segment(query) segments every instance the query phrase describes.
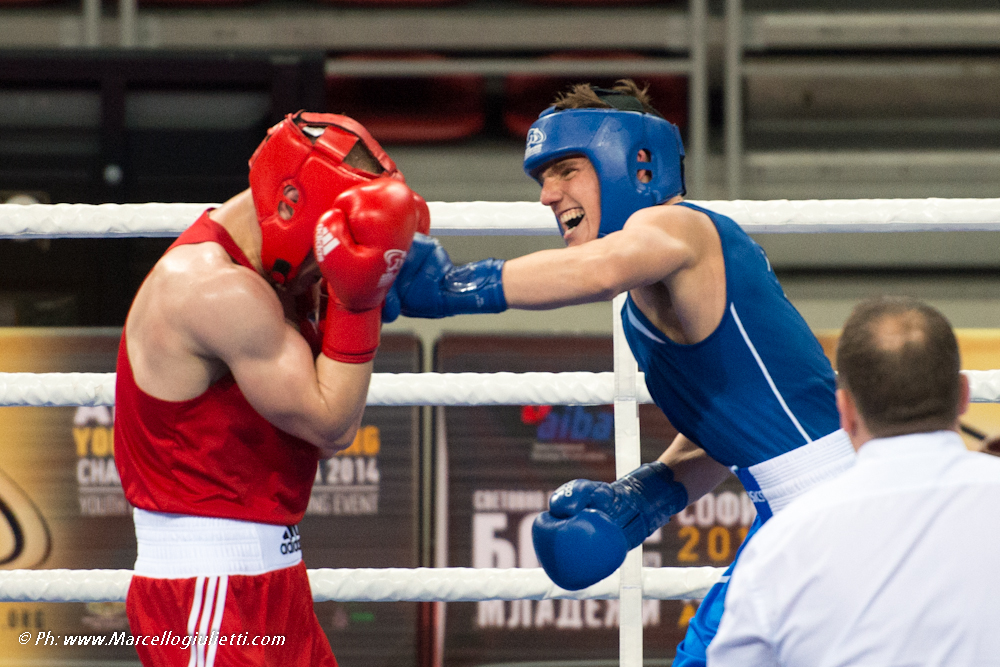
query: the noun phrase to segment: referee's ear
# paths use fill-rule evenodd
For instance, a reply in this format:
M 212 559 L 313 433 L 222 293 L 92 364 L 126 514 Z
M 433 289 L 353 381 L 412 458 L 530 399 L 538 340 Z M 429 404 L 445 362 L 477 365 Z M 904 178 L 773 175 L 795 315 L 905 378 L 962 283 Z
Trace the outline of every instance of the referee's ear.
M 841 427 L 848 435 L 856 451 L 868 438 L 864 437 L 867 431 L 863 424 L 861 416 L 857 409 L 853 396 L 845 388 L 837 388 L 836 393 L 836 403 L 839 414 Z
M 964 373 L 960 373 L 959 380 L 959 385 L 960 393 L 957 414 L 960 416 L 966 413 L 969 407 L 971 399 L 971 391 L 968 378 Z

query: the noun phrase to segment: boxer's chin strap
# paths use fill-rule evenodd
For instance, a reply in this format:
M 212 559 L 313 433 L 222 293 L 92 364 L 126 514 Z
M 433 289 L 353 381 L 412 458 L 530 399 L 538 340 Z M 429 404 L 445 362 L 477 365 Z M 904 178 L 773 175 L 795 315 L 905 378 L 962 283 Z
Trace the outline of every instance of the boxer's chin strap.
M 270 273 L 272 280 L 279 285 L 284 285 L 288 280 L 288 276 L 291 271 L 292 267 L 288 261 L 279 258 L 275 260 Z

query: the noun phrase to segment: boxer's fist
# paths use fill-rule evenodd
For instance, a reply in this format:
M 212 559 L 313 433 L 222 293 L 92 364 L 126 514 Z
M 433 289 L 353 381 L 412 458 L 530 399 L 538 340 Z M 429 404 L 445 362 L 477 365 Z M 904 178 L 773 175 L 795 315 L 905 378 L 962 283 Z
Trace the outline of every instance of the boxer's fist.
M 644 465 L 611 484 L 586 480 L 575 480 L 562 485 L 550 498 L 550 510 L 537 516 L 532 529 L 533 544 L 540 563 L 555 584 L 569 590 L 577 590 L 594 584 L 613 573 L 622 563 L 628 551 L 639 545 L 674 514 L 685 508 L 688 500 L 686 489 L 673 479 L 672 471 L 661 462 Z
M 385 295 L 399 271 L 416 231 L 428 217 L 426 203 L 403 183 L 393 179 L 383 178 L 347 189 L 334 200 L 333 207 L 321 217 L 316 229 L 315 254 L 332 299 L 335 293 L 338 306 L 356 312 L 380 307 Z
M 544 570 L 556 585 L 567 590 L 577 590 L 588 587 L 612 574 L 623 562 L 630 547 L 621 528 L 603 511 L 586 507 L 594 492 L 607 493 L 610 485 L 586 480 L 575 480 L 560 487 L 550 499 L 550 511 L 538 515 L 532 527 L 532 540 L 537 557 Z
M 333 206 L 317 223 L 314 252 L 325 282 L 329 299 L 323 336 L 323 353 L 330 358 L 350 363 L 362 363 L 372 359 L 379 344 L 381 306 L 398 273 L 417 229 L 425 226 L 429 216 L 425 202 L 404 184 L 393 179 L 383 178 L 348 189 L 335 199 Z
M 417 233 L 393 288 L 386 300 L 386 306 L 383 312 L 383 321 L 391 322 L 401 313 L 409 317 L 438 318 L 459 314 L 484 313 L 498 313 L 507 309 L 502 283 L 503 260 L 488 259 L 455 267 L 437 240 Z
M 609 483 L 578 479 L 561 485 L 552 495 L 549 500 L 549 511 L 555 518 L 569 518 L 588 508 L 599 508 L 603 510 L 612 504 L 614 499 L 614 491 Z

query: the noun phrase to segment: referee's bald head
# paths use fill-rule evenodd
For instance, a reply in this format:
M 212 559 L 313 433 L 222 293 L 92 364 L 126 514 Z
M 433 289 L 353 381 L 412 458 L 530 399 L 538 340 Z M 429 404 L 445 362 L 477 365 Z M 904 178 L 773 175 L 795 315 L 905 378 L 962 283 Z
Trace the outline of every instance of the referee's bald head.
M 854 310 L 845 324 L 837 349 L 837 365 L 841 387 L 851 395 L 872 437 L 882 437 L 954 428 L 961 410 L 962 386 L 958 345 L 950 324 L 938 310 L 918 300 L 904 297 L 880 297 L 862 302 Z

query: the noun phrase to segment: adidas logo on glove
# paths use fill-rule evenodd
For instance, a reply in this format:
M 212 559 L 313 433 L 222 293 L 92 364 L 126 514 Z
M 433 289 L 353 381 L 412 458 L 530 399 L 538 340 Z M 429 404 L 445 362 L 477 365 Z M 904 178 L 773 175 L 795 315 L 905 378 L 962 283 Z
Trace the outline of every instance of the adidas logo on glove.
M 338 246 L 340 242 L 330 231 L 324 224 L 317 225 L 314 244 L 317 263 L 322 263 L 327 255 L 331 252 Z

